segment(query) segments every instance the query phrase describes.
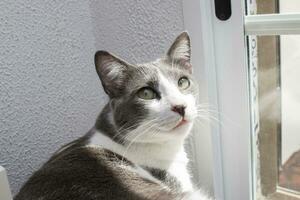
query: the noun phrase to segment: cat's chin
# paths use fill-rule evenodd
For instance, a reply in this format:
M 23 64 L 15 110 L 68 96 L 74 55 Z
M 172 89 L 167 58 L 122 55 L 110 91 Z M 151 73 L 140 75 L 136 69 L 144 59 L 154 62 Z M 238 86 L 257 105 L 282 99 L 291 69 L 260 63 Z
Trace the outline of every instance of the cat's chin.
M 188 134 L 191 129 L 193 123 L 194 122 L 190 121 L 183 119 L 184 120 L 180 120 L 169 132 L 172 134 L 181 134 L 179 135 L 184 134 L 182 135 L 187 134 Z
M 167 126 L 161 127 L 159 128 L 161 132 L 169 133 L 183 128 L 184 127 L 188 126 L 191 122 L 188 120 L 184 119 L 180 118 L 182 119 L 179 119 L 175 121 L 170 122 Z
M 183 120 L 180 120 L 177 124 L 173 129 L 173 130 L 181 127 L 182 126 L 189 124 L 187 123 L 189 122 L 185 119 L 181 119 Z

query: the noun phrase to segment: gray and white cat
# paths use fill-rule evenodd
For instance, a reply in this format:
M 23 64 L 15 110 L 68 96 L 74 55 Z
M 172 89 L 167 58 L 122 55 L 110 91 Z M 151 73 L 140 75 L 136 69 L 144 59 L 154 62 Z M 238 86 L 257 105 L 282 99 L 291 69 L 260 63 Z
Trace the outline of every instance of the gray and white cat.
M 190 40 L 187 33 L 183 32 L 176 39 L 164 57 L 153 62 L 135 65 L 130 64 L 104 51 L 100 51 L 95 54 L 95 63 L 97 72 L 101 80 L 104 89 L 110 99 L 99 116 L 94 127 L 84 136 L 64 146 L 49 159 L 27 182 L 16 196 L 14 200 L 81 200 L 120 199 L 128 200 L 153 199 L 165 200 L 178 199 L 195 199 L 204 200 L 209 198 L 194 189 L 187 168 L 188 161 L 183 145 L 185 139 L 190 132 L 197 114 L 197 84 L 192 75 L 192 67 L 190 63 Z

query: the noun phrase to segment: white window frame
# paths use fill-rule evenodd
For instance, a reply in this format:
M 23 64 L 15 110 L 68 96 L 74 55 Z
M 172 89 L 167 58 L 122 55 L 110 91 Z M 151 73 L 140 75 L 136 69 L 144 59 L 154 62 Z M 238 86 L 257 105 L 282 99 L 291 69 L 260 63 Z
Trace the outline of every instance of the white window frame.
M 293 13 L 289 14 L 270 14 L 247 16 L 245 18 L 245 34 L 248 35 L 279 35 L 300 34 L 300 14 L 298 13 Z
M 211 104 L 218 109 L 220 124 L 212 123 L 211 128 L 211 132 L 213 153 L 213 160 L 214 192 L 217 200 L 245 200 L 256 199 L 256 178 L 255 170 L 251 168 L 255 165 L 252 153 L 252 140 L 253 128 L 251 122 L 251 109 L 249 79 L 248 73 L 246 45 L 245 36 L 250 35 L 270 35 L 293 34 L 300 34 L 300 14 L 276 14 L 245 16 L 245 10 L 244 0 L 231 0 L 232 11 L 232 15 L 230 19 L 226 21 L 221 21 L 215 17 L 214 1 L 208 0 L 189 0 L 183 2 L 183 10 L 185 27 L 192 36 L 193 54 L 193 62 L 197 64 L 202 63 L 204 66 L 199 66 L 205 74 L 196 74 L 205 86 L 205 91 Z M 199 59 L 204 59 L 200 63 Z
M 198 55 L 203 55 L 203 60 L 204 66 L 198 66 L 204 69 L 209 101 L 212 105 L 218 109 L 220 123 L 212 123 L 211 128 L 211 132 L 213 152 L 213 163 L 214 191 L 216 199 L 237 200 L 247 200 L 252 198 L 251 158 L 251 144 L 250 135 L 251 131 L 249 99 L 248 74 L 246 59 L 244 32 L 244 6 L 243 1 L 232 1 L 232 15 L 230 19 L 226 21 L 221 21 L 215 17 L 214 8 L 214 2 L 209 0 L 191 0 L 183 2 L 183 8 L 185 27 L 191 34 L 193 48 L 193 58 L 196 60 Z M 197 41 L 195 37 L 201 37 L 201 41 Z M 229 49 L 236 49 L 234 52 Z M 196 46 L 203 45 L 200 47 Z

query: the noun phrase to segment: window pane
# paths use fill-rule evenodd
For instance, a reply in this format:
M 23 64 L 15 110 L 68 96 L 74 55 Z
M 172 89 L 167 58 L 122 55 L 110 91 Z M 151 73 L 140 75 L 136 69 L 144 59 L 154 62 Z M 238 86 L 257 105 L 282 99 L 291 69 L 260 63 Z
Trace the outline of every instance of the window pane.
M 282 108 L 281 117 L 282 123 L 281 146 L 281 161 L 279 181 L 279 185 L 285 188 L 293 190 L 300 192 L 300 122 L 300 82 L 299 78 L 300 72 L 300 36 L 299 35 L 295 36 L 280 36 L 280 44 L 281 76 L 281 94 Z
M 257 196 L 261 196 L 263 200 L 267 197 L 270 199 L 300 199 L 300 77 L 300 35 L 290 35 L 288 36 L 252 36 L 248 37 L 249 51 L 249 70 L 251 86 L 257 85 L 255 89 L 252 88 L 251 96 L 255 96 L 253 90 L 257 91 L 258 116 L 259 126 L 254 133 L 254 160 L 256 172 L 257 192 Z M 250 46 L 258 46 L 254 50 Z M 255 109 L 252 109 L 253 115 L 255 115 Z M 254 100 L 252 107 L 255 107 Z M 253 71 L 257 72 L 256 76 Z M 256 41 L 256 45 L 252 44 Z
M 248 0 L 249 3 L 249 1 L 253 4 L 254 3 L 255 4 L 256 2 L 257 12 L 256 14 L 266 14 L 283 13 L 299 13 L 300 11 L 300 1 L 298 0 L 255 0 Z M 255 14 L 255 13 L 248 12 L 250 13 L 248 14 Z

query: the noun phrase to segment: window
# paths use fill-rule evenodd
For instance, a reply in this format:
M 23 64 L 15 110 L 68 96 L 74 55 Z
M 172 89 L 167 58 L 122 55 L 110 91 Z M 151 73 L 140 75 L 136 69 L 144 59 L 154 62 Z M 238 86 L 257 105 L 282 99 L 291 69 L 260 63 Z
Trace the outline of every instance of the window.
M 300 128 L 298 121 L 296 120 L 300 118 L 299 113 L 300 106 L 299 97 L 299 82 L 297 85 L 299 72 L 299 57 L 297 47 L 300 47 L 299 36 L 295 35 L 283 35 L 279 36 L 257 36 L 257 80 L 259 116 L 259 129 L 255 138 L 254 147 L 256 150 L 256 164 L 258 188 L 257 189 L 258 195 L 266 196 L 276 199 L 283 199 L 283 194 L 285 194 L 284 198 L 288 200 L 287 196 L 295 196 L 299 195 L 300 189 L 300 178 L 299 174 L 300 168 L 300 136 L 299 132 Z
M 259 130 L 254 131 L 252 140 L 254 156 L 253 167 L 255 169 L 256 197 L 262 199 L 300 199 L 300 126 L 296 119 L 300 119 L 300 98 L 298 76 L 300 73 L 299 51 L 300 45 L 300 35 L 289 35 L 293 32 L 287 32 L 283 35 L 279 35 L 275 32 L 271 35 L 259 33 L 255 36 L 248 36 L 248 48 L 251 52 L 251 41 L 256 44 L 256 54 L 255 65 L 256 77 L 249 78 L 256 81 L 257 102 L 252 101 L 252 107 L 258 107 Z M 271 22 L 276 20 L 271 17 L 277 17 L 282 20 L 282 13 L 287 13 L 300 11 L 300 1 L 277 1 L 256 1 L 256 9 L 249 7 L 249 14 L 253 14 L 280 13 L 276 16 L 267 16 Z M 285 29 L 284 24 L 279 23 L 278 31 Z M 287 14 L 288 17 L 298 17 Z M 268 29 L 267 24 L 262 28 Z M 251 60 L 251 54 L 249 54 L 249 60 Z M 250 72 L 249 76 L 254 76 Z M 287 20 L 288 23 L 293 20 Z

